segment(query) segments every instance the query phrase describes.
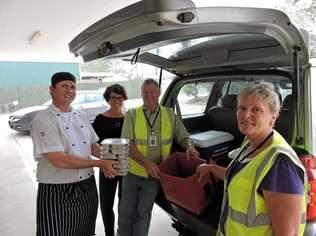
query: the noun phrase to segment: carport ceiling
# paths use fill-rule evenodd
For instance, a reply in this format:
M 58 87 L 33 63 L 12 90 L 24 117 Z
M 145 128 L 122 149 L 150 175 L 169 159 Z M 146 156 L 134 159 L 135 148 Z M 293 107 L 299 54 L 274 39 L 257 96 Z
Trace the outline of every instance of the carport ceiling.
M 139 0 L 118 0 L 114 1 L 106 0 L 68 0 L 64 1 L 60 0 L 0 0 L 0 61 L 57 61 L 62 62 L 75 61 L 79 60 L 69 53 L 68 44 L 70 40 L 88 26 L 107 15 L 123 7 L 138 1 Z

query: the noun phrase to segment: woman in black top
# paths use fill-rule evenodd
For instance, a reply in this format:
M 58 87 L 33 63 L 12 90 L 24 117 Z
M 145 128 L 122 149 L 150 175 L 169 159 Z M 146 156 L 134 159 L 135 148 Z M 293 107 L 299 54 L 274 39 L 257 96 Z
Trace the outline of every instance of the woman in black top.
M 99 138 L 98 142 L 100 145 L 102 141 L 107 138 L 120 138 L 121 134 L 122 127 L 124 119 L 124 113 L 122 109 L 123 101 L 127 99 L 126 91 L 120 84 L 115 84 L 107 88 L 103 96 L 110 106 L 110 109 L 105 112 L 98 115 L 94 120 L 93 127 Z M 121 177 L 119 176 L 111 179 L 104 176 L 102 172 L 99 172 L 99 179 L 100 201 L 101 210 L 105 231 L 106 236 L 115 236 L 114 229 L 115 216 L 114 214 L 113 207 L 115 195 L 118 181 L 119 185 L 118 195 L 120 200 L 121 190 Z

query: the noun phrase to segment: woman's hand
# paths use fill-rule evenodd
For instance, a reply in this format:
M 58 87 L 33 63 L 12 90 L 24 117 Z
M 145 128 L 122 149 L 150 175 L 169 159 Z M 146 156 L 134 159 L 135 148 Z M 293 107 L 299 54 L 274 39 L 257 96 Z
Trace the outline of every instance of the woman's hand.
M 215 175 L 215 177 L 219 178 L 219 179 L 223 180 L 225 176 L 226 168 L 220 166 L 216 164 L 202 164 L 198 166 L 196 172 L 198 173 L 199 179 L 199 183 L 203 179 L 205 175 L 209 175 L 211 173 Z
M 92 155 L 98 158 L 102 157 L 101 156 L 102 146 L 97 143 L 95 143 L 91 145 L 91 151 Z
M 198 180 L 200 183 L 205 176 L 210 174 L 211 172 L 211 165 L 213 164 L 202 164 L 198 166 L 196 171 L 198 174 Z

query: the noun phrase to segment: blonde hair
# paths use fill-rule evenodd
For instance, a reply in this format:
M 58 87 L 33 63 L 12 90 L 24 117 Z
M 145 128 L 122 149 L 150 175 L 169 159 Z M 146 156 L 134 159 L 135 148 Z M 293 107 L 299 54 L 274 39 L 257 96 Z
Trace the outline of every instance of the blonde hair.
M 254 97 L 255 100 L 259 98 L 263 99 L 264 100 L 268 103 L 270 111 L 277 116 L 278 116 L 280 109 L 280 100 L 279 95 L 275 92 L 274 87 L 272 84 L 264 82 L 259 82 L 261 83 L 251 85 L 243 90 L 238 96 L 237 99 L 238 106 L 242 103 L 250 96 Z

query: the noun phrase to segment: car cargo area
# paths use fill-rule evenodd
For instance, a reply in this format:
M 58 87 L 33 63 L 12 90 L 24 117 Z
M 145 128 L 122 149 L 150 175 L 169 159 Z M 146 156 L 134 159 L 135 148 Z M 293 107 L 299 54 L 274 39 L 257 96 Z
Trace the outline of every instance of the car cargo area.
M 291 129 L 293 120 L 292 85 L 289 74 L 283 71 L 263 72 L 258 70 L 252 74 L 217 76 L 210 76 L 191 78 L 179 78 L 171 85 L 178 93 L 176 96 L 173 92 L 173 98 L 177 97 L 175 109 L 178 114 L 186 112 L 185 108 L 190 102 L 192 111 L 192 104 L 200 103 L 203 98 L 206 105 L 203 112 L 198 114 L 182 115 L 182 119 L 186 127 L 190 131 L 190 136 L 201 156 L 205 161 L 214 162 L 222 166 L 227 166 L 230 162 L 229 152 L 239 147 L 244 138 L 238 129 L 237 120 L 237 96 L 239 91 L 250 84 L 265 81 L 273 84 L 279 96 L 281 105 L 280 114 L 275 125 L 275 130 L 281 134 L 290 142 L 293 132 Z M 156 203 L 172 216 L 175 220 L 174 226 L 185 235 L 215 235 L 219 218 L 223 193 L 223 181 L 216 181 L 208 190 L 204 189 L 204 193 L 210 203 L 202 212 L 193 212 L 178 204 L 174 201 L 169 201 L 164 197 L 160 195 L 157 199 Z M 198 87 L 201 94 L 200 98 L 199 92 L 188 101 L 182 102 L 181 93 L 186 86 Z M 211 87 L 208 94 L 201 90 L 204 87 Z M 213 105 L 209 104 L 213 101 Z M 175 145 L 175 149 L 179 148 Z

